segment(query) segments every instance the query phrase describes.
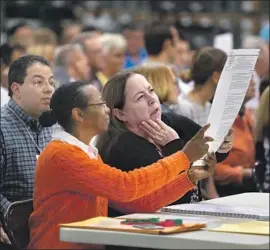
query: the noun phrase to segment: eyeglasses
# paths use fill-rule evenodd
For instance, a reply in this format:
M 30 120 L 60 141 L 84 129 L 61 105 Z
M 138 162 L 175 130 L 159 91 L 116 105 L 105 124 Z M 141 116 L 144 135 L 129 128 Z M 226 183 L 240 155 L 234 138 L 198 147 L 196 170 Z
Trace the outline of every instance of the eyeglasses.
M 44 89 L 43 88 L 48 85 L 54 88 L 57 88 L 59 85 L 57 81 L 55 80 L 51 80 L 51 81 L 47 83 L 47 81 L 43 80 L 35 80 L 37 81 L 33 81 L 33 83 L 36 87 Z
M 102 102 L 101 102 L 89 104 L 86 106 L 99 106 L 106 107 L 106 102 L 104 101 Z

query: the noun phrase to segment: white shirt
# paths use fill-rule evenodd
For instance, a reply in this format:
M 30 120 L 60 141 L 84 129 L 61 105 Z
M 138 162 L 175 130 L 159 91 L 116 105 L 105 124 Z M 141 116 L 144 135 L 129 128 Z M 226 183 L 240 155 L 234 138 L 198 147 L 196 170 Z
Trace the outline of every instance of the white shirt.
M 180 90 L 180 94 L 182 95 L 186 95 L 191 91 L 194 89 L 194 85 L 195 85 L 194 81 L 191 81 L 187 83 L 183 82 L 179 77 L 178 80 L 178 85 Z
M 207 123 L 211 108 L 211 103 L 207 102 L 204 106 L 196 103 L 192 101 L 187 97 L 189 96 L 182 95 L 178 97 L 178 104 L 171 105 L 170 108 L 171 109 L 176 113 L 184 116 L 187 117 L 202 126 L 206 125 Z
M 89 143 L 89 145 L 87 145 L 82 142 L 70 134 L 63 130 L 62 130 L 56 129 L 58 130 L 53 131 L 52 140 L 59 140 L 70 144 L 78 147 L 84 151 L 91 159 L 97 159 L 98 157 L 98 149 Z
M 8 92 L 5 88 L 1 87 L 1 107 L 5 105 L 7 102 L 8 104 L 8 102 L 10 98 L 8 95 Z

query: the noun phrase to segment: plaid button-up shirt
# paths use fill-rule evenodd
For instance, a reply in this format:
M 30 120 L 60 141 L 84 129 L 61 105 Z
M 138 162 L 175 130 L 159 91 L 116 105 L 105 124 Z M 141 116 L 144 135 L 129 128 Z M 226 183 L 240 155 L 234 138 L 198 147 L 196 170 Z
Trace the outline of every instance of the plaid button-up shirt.
M 37 121 L 28 115 L 26 115 L 22 108 L 19 106 L 11 99 L 6 105 L 1 108 L 0 147 L 0 212 L 5 213 L 10 202 L 32 198 L 34 183 L 34 173 L 37 157 L 51 139 L 52 135 L 52 128 L 44 128 L 38 125 Z

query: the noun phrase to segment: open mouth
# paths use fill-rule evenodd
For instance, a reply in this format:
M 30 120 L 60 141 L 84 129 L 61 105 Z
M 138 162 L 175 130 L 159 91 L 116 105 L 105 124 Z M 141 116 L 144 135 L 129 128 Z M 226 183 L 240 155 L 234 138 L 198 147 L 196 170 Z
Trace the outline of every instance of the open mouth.
M 49 103 L 50 103 L 51 98 L 50 100 L 50 98 L 46 98 L 42 99 L 44 101 L 42 102 Z
M 156 108 L 151 114 L 150 116 L 155 116 L 159 114 L 159 108 Z

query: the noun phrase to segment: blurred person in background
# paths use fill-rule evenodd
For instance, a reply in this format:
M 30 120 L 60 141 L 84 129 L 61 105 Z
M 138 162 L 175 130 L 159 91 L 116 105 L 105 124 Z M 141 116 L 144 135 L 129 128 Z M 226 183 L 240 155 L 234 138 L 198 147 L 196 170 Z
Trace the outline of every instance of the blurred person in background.
M 9 100 L 8 91 L 8 73 L 11 62 L 12 63 L 20 57 L 24 55 L 25 53 L 25 48 L 21 45 L 17 44 L 12 46 L 6 43 L 2 45 L 1 44 L 0 50 L 1 66 L 0 64 L 1 70 L 1 83 L 0 81 L 1 89 L 1 107 L 5 105 Z
M 181 95 L 187 95 L 194 87 L 194 82 L 189 79 L 186 79 L 185 74 L 189 74 L 190 68 L 192 64 L 192 59 L 191 59 L 193 55 L 191 51 L 190 52 L 190 47 L 189 42 L 181 38 L 178 42 L 177 41 L 176 47 L 175 66 L 174 67 L 177 77 L 178 81 L 178 85 L 180 89 Z
M 26 52 L 25 47 L 19 44 L 11 45 L 7 43 L 3 44 L 2 44 L 0 48 L 1 68 L 1 86 L 7 89 L 8 89 L 8 73 L 11 62 L 12 63 L 20 57 L 24 55 L 25 55 Z
M 91 68 L 89 66 L 88 60 L 82 48 L 79 44 L 68 44 L 58 47 L 56 50 L 53 63 L 54 69 L 54 74 L 56 79 L 60 85 L 73 81 L 81 81 L 89 83 L 90 77 L 90 72 Z
M 189 56 L 190 58 L 190 49 L 188 41 L 182 40 L 180 39 L 178 43 L 176 45 L 176 52 L 175 65 L 178 75 L 180 75 L 184 70 L 188 69 L 191 65 L 189 65 L 190 61 Z
M 50 62 L 54 61 L 53 60 L 54 54 L 57 44 L 57 37 L 56 33 L 52 30 L 48 28 L 40 28 L 33 31 L 33 36 L 32 43 L 29 44 L 27 48 L 27 53 L 29 54 L 33 54 L 41 56 L 45 58 Z
M 65 45 L 65 44 L 69 44 L 74 38 L 82 32 L 82 25 L 80 23 L 74 22 L 69 22 L 63 25 L 61 36 L 60 39 L 60 44 Z
M 177 78 L 173 70 L 169 65 L 161 63 L 155 62 L 157 63 L 144 63 L 129 70 L 133 72 L 143 75 L 153 88 L 159 99 L 161 106 L 162 112 L 171 112 L 169 107 L 174 104 L 178 102 L 179 89 L 177 87 Z
M 176 29 L 169 26 L 165 24 L 161 23 L 157 22 L 159 23 L 153 23 L 146 27 L 145 32 L 145 45 L 148 56 L 147 62 L 159 62 L 167 64 L 171 64 L 174 65 L 175 63 L 176 50 L 175 47 L 177 43 L 179 40 L 178 34 Z
M 94 32 L 100 35 L 101 35 L 105 32 L 100 28 L 97 27 L 97 26 L 90 24 L 86 24 L 88 25 L 84 25 L 82 29 L 83 34 L 85 32 Z
M 48 44 L 49 45 L 35 44 L 31 44 L 27 49 L 27 54 L 37 55 L 41 56 L 45 58 L 50 62 L 53 62 L 54 53 L 55 53 L 56 46 Z
M 80 34 L 74 38 L 71 42 L 73 44 L 80 44 L 88 58 L 89 64 L 91 68 L 91 70 L 90 83 L 96 87 L 100 91 L 101 91 L 103 86 L 101 82 L 99 80 L 97 76 L 97 72 L 102 71 L 104 67 L 105 62 L 104 59 L 103 47 L 102 46 L 100 37 L 101 37 L 100 33 L 96 32 L 97 31 L 93 31 L 91 32 L 85 32 Z
M 211 108 L 211 103 L 214 97 L 218 82 L 222 71 L 227 59 L 226 53 L 221 50 L 211 47 L 205 47 L 198 51 L 194 56 L 193 64 L 190 70 L 191 78 L 194 82 L 194 89 L 189 92 L 185 95 L 178 96 L 178 102 L 169 107 L 176 113 L 187 117 L 202 126 L 206 125 Z M 210 178 L 201 182 L 202 186 L 202 190 L 204 198 L 207 199 L 217 198 L 218 194 L 216 189 L 212 178 Z
M 98 79 L 101 83 L 103 87 L 105 86 L 106 82 L 123 69 L 124 65 L 126 49 L 127 49 L 127 42 L 124 36 L 120 34 L 104 33 L 100 38 L 101 43 L 103 50 L 104 61 L 104 65 L 103 69 L 97 72 L 96 75 Z
M 48 28 L 42 27 L 44 28 L 39 28 L 35 30 L 34 29 L 33 36 L 33 40 L 34 44 L 39 44 L 44 45 L 48 44 L 55 45 L 56 47 L 57 43 L 57 34 L 52 30 Z
M 146 62 L 157 62 L 164 63 L 171 66 L 180 78 L 180 69 L 183 69 L 189 67 L 190 55 L 189 46 L 188 42 L 181 38 L 177 30 L 174 26 L 169 26 L 163 23 L 157 22 L 153 23 L 146 27 L 145 32 L 145 45 L 148 55 Z M 192 89 L 179 78 L 177 85 L 179 89 L 180 93 L 184 94 L 190 91 Z
M 189 40 L 186 34 L 187 31 L 183 27 L 181 22 L 176 20 L 174 24 L 174 26 L 176 29 L 178 34 L 177 34 L 179 42 L 178 44 L 180 44 L 178 49 L 179 57 L 183 59 L 180 60 L 180 67 L 178 66 L 179 71 L 177 73 L 178 76 L 180 76 L 182 72 L 191 67 L 192 63 L 193 56 L 195 52 L 194 47 L 191 40 Z
M 23 46 L 27 49 L 27 48 L 33 41 L 33 37 L 34 29 L 24 21 L 21 21 L 8 30 L 8 41 L 10 45 L 12 45 L 19 44 Z
M 175 25 L 176 30 L 174 31 L 175 35 L 173 35 L 177 37 L 175 48 L 176 46 L 176 48 L 175 69 L 178 76 L 181 76 L 181 73 L 186 70 L 190 68 L 192 64 L 191 65 L 193 55 L 192 51 L 190 49 L 190 43 L 187 39 L 184 33 L 181 28 L 181 26 L 180 28 L 177 22 Z
M 243 40 L 242 47 L 242 48 L 247 49 L 259 49 L 261 50 L 255 66 L 254 76 L 255 88 L 255 95 L 253 99 L 246 103 L 246 107 L 254 112 L 257 108 L 259 103 L 259 96 L 260 96 L 259 92 L 261 81 L 269 80 L 269 66 L 270 68 L 269 61 L 269 44 L 268 44 L 261 38 L 257 36 L 248 36 Z
M 270 112 L 269 107 L 270 87 L 268 86 L 263 92 L 261 96 L 259 106 L 256 112 L 255 130 L 256 152 L 256 161 L 255 172 L 258 190 L 262 192 L 266 192 L 270 193 L 270 160 L 269 162 L 270 156 L 270 120 L 269 116 Z
M 141 24 L 131 23 L 124 28 L 123 33 L 127 41 L 127 51 L 125 57 L 125 63 L 124 68 L 130 68 L 132 67 L 140 64 L 147 59 L 147 53 L 145 48 L 144 39 L 144 28 Z
M 197 52 L 194 56 L 193 64 L 190 71 L 190 77 L 194 82 L 194 89 L 186 95 L 181 95 L 177 104 L 170 107 L 173 111 L 177 113 L 185 116 L 189 118 L 202 126 L 206 124 L 211 107 L 211 103 L 214 97 L 218 82 L 222 71 L 226 62 L 227 58 L 226 53 L 221 50 L 211 47 L 205 47 L 197 51 Z
M 24 21 L 21 21 L 19 22 L 9 29 L 8 34 L 10 36 L 19 37 L 17 38 L 31 37 L 33 34 L 33 30 L 31 26 L 29 25 Z
M 251 99 L 255 96 L 255 84 L 253 80 L 251 80 L 250 84 L 241 108 L 239 113 L 234 122 L 232 127 L 233 133 L 233 140 L 232 149 L 228 157 L 221 163 L 217 164 L 216 170 L 214 176 L 217 191 L 220 197 L 242 193 L 247 192 L 255 192 L 257 189 L 254 180 L 255 149 L 254 130 L 254 122 L 251 111 L 245 108 L 245 104 Z

